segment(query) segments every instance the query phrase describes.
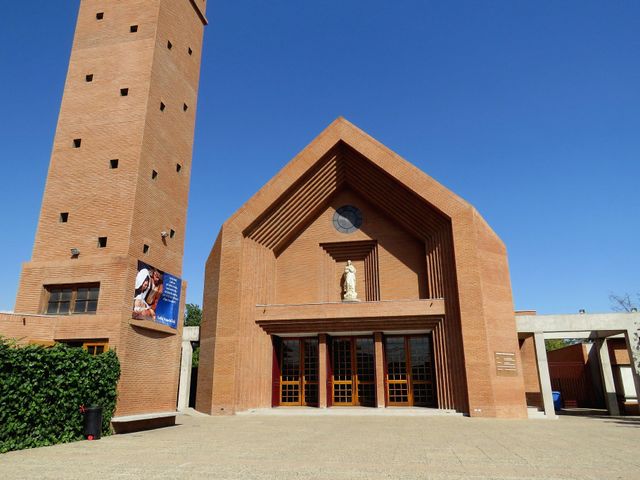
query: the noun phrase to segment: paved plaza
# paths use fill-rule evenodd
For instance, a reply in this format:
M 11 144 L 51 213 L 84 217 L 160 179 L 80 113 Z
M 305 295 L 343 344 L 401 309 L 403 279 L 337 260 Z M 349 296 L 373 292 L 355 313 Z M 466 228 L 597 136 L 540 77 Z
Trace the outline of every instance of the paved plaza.
M 0 455 L 0 479 L 11 479 L 163 478 L 266 479 L 495 479 L 640 479 L 640 418 L 606 418 L 562 417 L 558 420 L 511 420 L 471 419 L 458 416 L 326 415 L 263 415 L 258 413 L 228 417 L 180 416 L 176 427 L 109 437 L 91 442 L 85 441 Z

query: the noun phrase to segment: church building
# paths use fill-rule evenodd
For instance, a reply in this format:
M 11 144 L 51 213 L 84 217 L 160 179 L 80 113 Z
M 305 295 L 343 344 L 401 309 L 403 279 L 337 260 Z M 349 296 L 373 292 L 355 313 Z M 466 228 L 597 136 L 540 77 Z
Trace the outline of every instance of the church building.
M 300 406 L 315 407 L 426 407 L 456 411 L 472 416 L 526 418 L 527 409 L 505 245 L 474 207 L 344 119 L 338 118 L 223 224 L 206 264 L 200 361 L 196 409 L 211 414 L 230 414 L 255 408 Z

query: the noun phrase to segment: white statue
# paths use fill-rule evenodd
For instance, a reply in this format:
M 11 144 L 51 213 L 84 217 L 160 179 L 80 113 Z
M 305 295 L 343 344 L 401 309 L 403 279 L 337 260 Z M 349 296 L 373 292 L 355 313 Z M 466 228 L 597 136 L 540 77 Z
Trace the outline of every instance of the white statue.
M 352 264 L 351 260 L 348 260 L 345 268 L 343 278 L 344 276 L 343 293 L 344 291 L 343 300 L 346 301 L 360 301 L 357 299 L 356 286 L 356 268 Z

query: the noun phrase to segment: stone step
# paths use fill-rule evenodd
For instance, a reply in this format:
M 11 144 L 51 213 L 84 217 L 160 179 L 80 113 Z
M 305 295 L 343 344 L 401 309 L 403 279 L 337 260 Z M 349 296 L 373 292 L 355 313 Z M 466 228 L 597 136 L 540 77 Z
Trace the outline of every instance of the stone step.
M 303 407 L 277 407 L 273 408 L 253 409 L 241 412 L 237 412 L 237 415 L 254 415 L 277 416 L 458 416 L 462 417 L 464 414 L 448 409 L 424 408 L 398 407 L 379 408 L 357 407 L 335 407 L 325 408 Z

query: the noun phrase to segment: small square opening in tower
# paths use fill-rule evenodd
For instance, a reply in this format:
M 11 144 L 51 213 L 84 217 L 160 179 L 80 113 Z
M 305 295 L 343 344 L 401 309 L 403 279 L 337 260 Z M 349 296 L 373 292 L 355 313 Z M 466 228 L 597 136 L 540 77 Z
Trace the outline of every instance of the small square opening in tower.
M 102 20 L 104 17 L 104 12 L 97 12 L 96 15 L 96 19 L 98 20 Z
M 107 246 L 107 237 L 98 237 L 98 248 L 106 248 Z
M 93 81 L 93 74 L 88 74 L 85 76 L 85 80 L 88 84 L 89 83 Z
M 136 33 L 138 30 L 138 25 L 131 25 L 130 28 L 130 33 Z
M 170 231 L 170 238 L 174 238 L 175 236 L 175 232 L 172 228 Z
M 150 249 L 149 245 L 145 244 L 143 246 L 143 254 L 148 254 L 148 253 Z
M 73 147 L 76 148 L 80 148 L 81 146 L 82 139 L 78 138 L 73 140 Z
M 160 111 L 164 111 L 166 109 L 166 105 L 162 102 L 160 102 Z
M 189 108 L 187 104 L 185 102 L 183 105 L 183 110 L 185 113 L 188 109 Z
M 193 53 L 193 51 L 189 46 L 188 50 L 188 54 L 191 56 Z
M 111 159 L 110 162 L 110 168 L 113 169 L 117 169 L 119 165 L 119 160 L 117 159 Z
M 156 170 L 152 170 L 152 174 L 151 176 L 152 180 L 156 180 L 158 176 L 158 172 Z
M 124 96 L 128 96 L 129 92 L 129 89 L 127 88 L 121 88 L 120 91 L 121 96 L 126 97 Z
M 172 49 L 173 45 L 171 41 L 168 41 L 167 43 L 167 47 L 170 51 Z
M 60 214 L 59 221 L 62 223 L 67 223 L 68 221 L 69 213 L 67 212 L 61 212 Z
M 181 164 L 177 163 L 176 166 L 176 172 L 180 173 L 180 172 L 182 168 Z

